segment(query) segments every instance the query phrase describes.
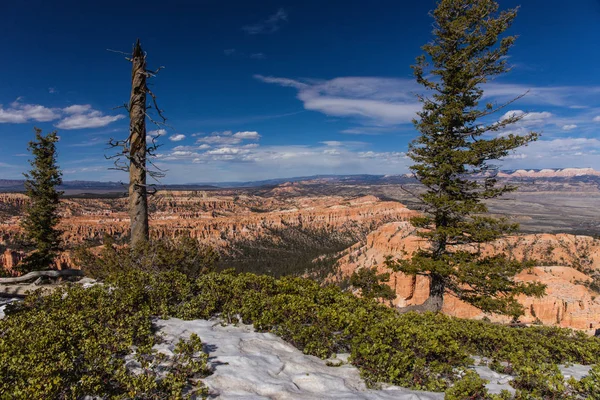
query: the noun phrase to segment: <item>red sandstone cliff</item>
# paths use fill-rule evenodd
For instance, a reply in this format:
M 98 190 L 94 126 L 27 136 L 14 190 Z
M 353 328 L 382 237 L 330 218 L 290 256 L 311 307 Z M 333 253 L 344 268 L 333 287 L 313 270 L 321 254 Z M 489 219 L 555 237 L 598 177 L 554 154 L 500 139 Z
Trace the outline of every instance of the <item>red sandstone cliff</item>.
M 221 249 L 226 249 L 233 240 L 252 240 L 268 234 L 271 229 L 297 226 L 328 231 L 368 232 L 387 222 L 408 220 L 417 213 L 396 202 L 382 201 L 372 196 L 349 199 L 338 196 L 316 197 L 304 197 L 289 199 L 281 199 L 242 195 L 217 194 L 198 191 L 178 191 L 172 192 L 158 192 L 150 201 L 151 216 L 150 221 L 151 235 L 156 238 L 173 237 L 184 234 Z M 126 211 L 126 199 L 69 199 L 62 202 L 61 212 L 62 218 L 59 228 L 64 232 L 63 239 L 67 246 L 75 246 L 84 242 L 99 244 L 105 234 L 115 237 L 124 237 L 128 233 L 129 221 Z M 18 215 L 0 221 L 0 243 L 5 245 L 20 232 Z M 0 204 L 22 204 L 22 195 L 4 195 L 0 200 Z M 58 262 L 59 266 L 71 265 L 67 254 Z M 0 266 L 7 266 L 1 260 Z
M 547 295 L 540 299 L 521 297 L 520 302 L 525 306 L 526 314 L 521 320 L 526 323 L 534 323 L 537 319 L 546 325 L 555 325 L 580 329 L 600 328 L 600 296 L 580 283 L 590 279 L 587 275 L 577 270 L 583 268 L 600 269 L 600 241 L 591 237 L 562 234 L 554 235 L 542 234 L 510 237 L 490 244 L 484 249 L 484 253 L 492 253 L 503 252 L 517 259 L 529 258 L 538 260 L 546 266 L 539 266 L 518 275 L 517 279 L 524 281 L 538 281 L 547 284 Z M 338 263 L 340 268 L 338 278 L 346 277 L 359 268 L 376 266 L 380 272 L 390 272 L 383 265 L 386 255 L 400 256 L 404 251 L 410 254 L 420 247 L 426 245 L 420 237 L 415 236 L 415 229 L 407 222 L 392 222 L 384 225 L 370 234 L 364 243 L 359 243 L 346 250 Z M 412 277 L 399 273 L 393 273 L 389 284 L 398 295 L 393 304 L 401 307 L 414 304 L 419 304 L 427 299 L 429 288 L 426 277 Z M 481 311 L 451 296 L 446 296 L 443 312 L 457 317 L 482 319 L 485 315 Z M 493 320 L 507 322 L 507 318 L 495 315 L 487 316 Z

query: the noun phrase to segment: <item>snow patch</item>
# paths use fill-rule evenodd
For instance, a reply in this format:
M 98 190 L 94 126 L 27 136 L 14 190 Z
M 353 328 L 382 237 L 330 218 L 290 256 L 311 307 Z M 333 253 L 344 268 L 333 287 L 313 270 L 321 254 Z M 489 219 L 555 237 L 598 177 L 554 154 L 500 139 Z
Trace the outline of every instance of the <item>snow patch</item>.
M 223 400 L 263 400 L 313 399 L 374 400 L 440 400 L 444 398 L 444 394 L 410 390 L 403 388 L 391 386 L 378 390 L 367 389 L 356 368 L 346 363 L 338 367 L 327 366 L 325 361 L 313 356 L 306 355 L 273 334 L 255 332 L 252 326 L 222 326 L 218 320 L 203 320 L 185 321 L 177 319 L 157 320 L 159 330 L 166 342 L 157 346 L 157 350 L 170 355 L 174 344 L 181 338 L 189 338 L 190 334 L 195 333 L 200 337 L 209 355 L 209 361 L 214 371 L 213 375 L 202 380 L 209 387 L 212 394 Z

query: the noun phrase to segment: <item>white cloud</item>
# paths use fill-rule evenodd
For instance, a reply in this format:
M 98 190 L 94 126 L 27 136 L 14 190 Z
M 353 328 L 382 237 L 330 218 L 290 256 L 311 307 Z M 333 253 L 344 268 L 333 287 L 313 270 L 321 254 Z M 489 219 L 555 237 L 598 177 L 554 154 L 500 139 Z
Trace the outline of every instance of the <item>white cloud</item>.
M 25 104 L 20 102 L 20 99 L 18 99 L 12 103 L 9 108 L 4 108 L 0 104 L 0 123 L 26 123 L 31 121 L 46 122 L 58 119 L 60 116 L 59 110 L 45 107 L 41 105 L 31 104 Z
M 59 121 L 56 125 L 57 128 L 68 130 L 78 129 L 95 128 L 102 127 L 126 117 L 124 115 L 106 116 L 102 115 L 102 113 L 98 111 L 93 111 L 86 114 L 77 114 L 66 117 Z
M 105 116 L 99 111 L 92 109 L 91 105 L 87 104 L 81 105 L 72 105 L 62 109 L 58 108 L 49 108 L 41 105 L 21 103 L 22 98 L 18 98 L 17 100 L 11 103 L 10 107 L 5 108 L 0 105 L 0 123 L 26 123 L 31 121 L 44 122 L 59 120 L 55 126 L 62 129 L 77 129 L 102 127 L 123 118 L 123 115 L 109 116 Z
M 600 122 L 600 116 L 597 116 L 593 118 L 593 121 L 596 122 Z
M 286 87 L 292 87 L 298 90 L 297 98 L 304 103 L 304 109 L 320 112 L 327 115 L 341 117 L 352 117 L 368 121 L 377 125 L 389 125 L 409 123 L 416 117 L 416 112 L 422 108 L 414 92 L 420 88 L 413 80 L 370 77 L 349 77 L 337 78 L 327 81 L 320 81 L 312 80 L 303 82 L 286 78 L 268 77 L 260 75 L 255 75 L 256 79 Z
M 242 141 L 247 140 L 258 140 L 262 137 L 255 131 L 240 131 L 234 134 L 232 131 L 224 131 L 220 132 L 214 132 L 209 135 L 200 137 L 196 141 L 197 145 L 201 143 L 212 145 L 234 145 L 242 143 Z M 195 134 L 191 136 L 198 137 L 199 134 Z
M 525 112 L 521 110 L 512 110 L 507 112 L 501 117 L 500 116 L 500 121 L 503 121 L 509 118 L 516 117 L 522 117 L 519 123 L 522 125 L 538 125 L 543 123 L 548 119 L 553 117 L 552 113 L 546 111 L 542 112 Z
M 339 132 L 343 134 L 356 135 L 381 135 L 379 134 L 389 133 L 393 131 L 398 128 L 390 127 L 365 126 L 363 127 L 357 127 L 345 129 Z
M 170 141 L 176 142 L 184 140 L 187 137 L 183 134 L 173 134 L 175 135 L 171 135 L 169 138 Z
M 596 98 L 600 93 L 600 86 L 560 86 L 538 87 L 530 85 L 520 84 L 498 83 L 493 82 L 482 85 L 484 92 L 484 99 L 493 98 L 501 102 L 512 100 L 519 96 L 524 96 L 519 99 L 519 103 L 528 104 L 580 107 L 580 104 L 584 104 L 592 99 Z
M 87 104 L 83 105 L 74 105 L 64 108 L 63 111 L 68 114 L 82 114 L 87 112 L 91 110 L 92 109 L 91 105 Z
M 549 140 L 540 140 L 529 144 L 528 146 L 520 148 L 510 156 L 505 158 L 503 165 L 504 168 L 556 168 L 579 167 L 591 167 L 596 169 L 600 169 L 600 140 L 593 138 L 582 138 L 570 137 L 568 138 L 560 138 Z
M 212 135 L 198 138 L 195 143 L 200 143 L 216 145 L 221 145 L 236 144 L 241 143 L 242 139 L 220 134 Z
M 326 146 L 337 147 L 342 146 L 343 144 L 343 142 L 339 141 L 322 141 L 318 143 L 325 144 Z
M 166 135 L 166 133 L 167 133 L 165 129 L 159 129 L 157 130 L 147 131 L 146 140 L 148 142 L 156 141 L 159 137 Z
M 260 135 L 255 131 L 242 131 L 234 134 L 233 137 L 244 140 L 256 140 L 260 139 Z
M 273 33 L 279 30 L 282 23 L 287 22 L 288 16 L 287 12 L 281 7 L 276 13 L 270 16 L 266 19 L 258 23 L 244 26 L 243 25 L 242 30 L 251 35 L 260 34 L 268 34 Z
M 370 126 L 371 129 L 350 128 L 341 132 L 351 134 L 375 134 L 383 132 L 373 128 L 389 128 L 397 125 L 410 123 L 422 106 L 417 99 L 417 94 L 425 94 L 425 89 L 411 79 L 400 79 L 376 77 L 340 77 L 329 80 L 301 79 L 255 75 L 256 80 L 296 89 L 298 99 L 303 102 L 305 109 L 320 112 L 333 117 L 351 117 L 359 120 L 362 125 Z M 516 96 L 525 95 L 515 103 L 539 106 L 545 105 L 568 108 L 572 110 L 580 109 L 580 104 L 591 103 L 600 96 L 600 86 L 576 87 L 578 86 L 538 87 L 518 84 L 494 83 L 481 85 L 484 92 L 484 101 L 499 104 L 513 100 Z M 550 111 L 529 112 L 522 122 L 529 125 L 539 124 L 555 116 Z
M 249 150 L 240 148 L 230 147 L 223 147 L 213 150 L 207 151 L 206 154 L 213 155 L 230 155 L 245 154 L 249 153 Z
M 178 150 L 173 152 L 172 151 L 171 155 L 177 157 L 183 157 L 190 156 L 194 153 L 190 151 L 184 151 Z
M 364 151 L 368 143 L 352 141 L 325 141 L 312 145 L 301 145 L 261 146 L 257 143 L 243 143 L 234 133 L 226 131 L 214 133 L 199 139 L 216 142 L 212 148 L 201 149 L 206 143 L 199 146 L 178 146 L 169 153 L 161 155 L 160 160 L 165 162 L 163 167 L 169 170 L 171 176 L 176 176 L 179 171 L 194 170 L 194 164 L 198 165 L 205 180 L 252 180 L 276 177 L 320 174 L 405 173 L 410 162 L 404 152 L 388 152 Z M 226 140 L 240 140 L 238 144 L 222 144 Z M 237 136 L 254 137 L 254 135 L 243 134 Z
M 567 131 L 569 131 L 577 128 L 578 126 L 575 124 L 567 124 L 562 126 L 562 130 Z

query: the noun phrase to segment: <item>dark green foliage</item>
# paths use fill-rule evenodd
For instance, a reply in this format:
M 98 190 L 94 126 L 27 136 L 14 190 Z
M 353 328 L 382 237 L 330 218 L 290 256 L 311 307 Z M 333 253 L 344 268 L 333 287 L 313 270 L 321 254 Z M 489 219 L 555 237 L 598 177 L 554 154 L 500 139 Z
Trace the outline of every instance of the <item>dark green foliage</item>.
M 479 377 L 476 372 L 469 370 L 461 379 L 454 384 L 454 386 L 447 390 L 445 394 L 445 400 L 463 400 L 467 399 L 478 400 L 489 400 L 491 398 L 485 386 L 487 381 Z
M 360 291 L 361 296 L 368 299 L 377 299 L 392 300 L 396 298 L 395 292 L 385 283 L 390 281 L 390 273 L 386 273 L 378 274 L 377 267 L 373 268 L 362 268 L 352 274 L 350 278 L 350 284 L 354 287 L 361 290 Z
M 486 396 L 480 381 L 471 374 L 464 375 L 474 355 L 494 360 L 491 366 L 516 375 L 515 384 L 521 399 L 546 399 L 548 394 L 570 395 L 571 391 L 554 368 L 557 363 L 598 363 L 600 359 L 600 340 L 567 329 L 540 327 L 516 328 L 480 321 L 462 320 L 438 314 L 399 313 L 372 300 L 356 297 L 334 286 L 323 287 L 311 280 L 290 277 L 276 278 L 228 271 L 204 274 L 193 280 L 178 272 L 148 273 L 132 269 L 124 273 L 109 276 L 104 287 L 68 289 L 66 297 L 60 292 L 47 298 L 30 297 L 23 306 L 10 310 L 8 318 L 0 322 L 0 375 L 14 377 L 9 387 L 25 387 L 28 379 L 35 376 L 39 385 L 53 394 L 59 390 L 82 391 L 85 382 L 94 382 L 122 371 L 121 358 L 131 352 L 131 344 L 146 354 L 154 341 L 151 320 L 153 316 L 193 319 L 218 316 L 226 322 L 252 323 L 257 330 L 273 332 L 306 353 L 325 358 L 340 352 L 350 352 L 352 361 L 368 384 L 388 383 L 413 388 L 448 392 L 451 399 L 465 394 Z M 133 387 L 149 390 L 150 382 L 161 382 L 153 373 L 142 384 L 123 372 L 106 390 L 118 391 Z M 598 382 L 596 374 L 579 385 L 581 393 L 592 393 Z M 152 386 L 158 391 L 178 390 L 192 372 L 177 380 L 179 386 Z M 509 399 L 506 395 L 463 398 Z M 95 358 L 103 361 L 89 365 L 87 360 Z M 202 364 L 194 368 L 204 374 Z M 543 380 L 550 370 L 552 379 Z M 105 336 L 112 331 L 110 340 Z
M 492 0 L 440 0 L 433 16 L 435 21 L 432 41 L 423 47 L 425 55 L 419 57 L 413 69 L 417 81 L 433 94 L 420 98 L 423 108 L 414 124 L 421 135 L 410 144 L 408 156 L 416 163 L 411 168 L 415 176 L 427 189 L 420 197 L 425 215 L 412 221 L 420 230 L 419 234 L 430 242 L 430 247 L 419 251 L 409 260 L 389 261 L 388 265 L 395 270 L 411 274 L 427 275 L 430 279 L 430 296 L 423 306 L 424 310 L 439 311 L 442 307 L 444 293 L 449 292 L 485 311 L 517 315 L 523 312 L 514 296 L 521 294 L 540 296 L 545 288 L 538 284 L 515 283 L 513 277 L 528 266 L 509 261 L 503 256 L 481 257 L 477 250 L 457 249 L 455 245 L 490 242 L 518 229 L 517 225 L 484 215 L 487 211 L 485 200 L 495 198 L 514 190 L 515 186 L 497 185 L 496 177 L 497 167 L 489 162 L 501 159 L 514 150 L 538 138 L 538 134 L 533 132 L 523 136 L 510 134 L 502 137 L 498 132 L 521 119 L 522 114 L 490 121 L 490 116 L 511 103 L 496 105 L 491 103 L 479 106 L 483 95 L 482 84 L 507 71 L 506 56 L 515 41 L 515 36 L 500 37 L 511 25 L 516 15 L 516 9 L 498 12 L 498 4 Z
M 59 289 L 49 296 L 40 298 L 38 293 L 29 296 L 24 303 L 9 307 L 7 317 L 0 322 L 0 399 L 74 399 L 89 395 L 110 399 L 138 398 L 142 399 L 185 399 L 183 388 L 191 389 L 190 380 L 208 375 L 206 354 L 201 353 L 202 347 L 200 340 L 193 336 L 189 342 L 181 342 L 177 345 L 175 357 L 169 358 L 151 350 L 157 339 L 153 332 L 150 307 L 147 301 L 139 296 L 143 291 L 129 292 L 126 288 L 114 287 L 110 290 L 102 286 L 96 286 L 86 289 L 76 286 L 65 289 Z M 138 362 L 142 373 L 137 374 L 127 369 L 125 356 Z M 199 394 L 206 392 L 200 383 L 192 390 Z
M 267 229 L 267 234 L 254 240 L 240 241 L 232 241 L 229 254 L 224 254 L 219 264 L 220 269 L 234 268 L 239 272 L 248 272 L 271 275 L 277 277 L 288 275 L 302 275 L 307 273 L 318 278 L 323 278 L 334 271 L 338 257 L 337 253 L 356 243 L 365 237 L 369 227 L 349 227 L 335 231 L 298 226 L 288 226 L 281 228 L 273 228 Z M 361 228 L 365 231 L 358 234 L 350 233 Z
M 556 365 L 540 364 L 542 365 L 523 365 L 518 367 L 516 371 L 516 379 L 511 382 L 511 386 L 517 389 L 515 400 L 541 399 L 548 400 L 575 400 L 571 389 L 567 386 L 561 373 Z
M 74 255 L 77 262 L 88 276 L 99 279 L 103 279 L 113 274 L 134 270 L 149 272 L 170 271 L 180 272 L 191 278 L 195 278 L 204 273 L 211 271 L 219 258 L 218 253 L 211 248 L 202 245 L 196 240 L 187 236 L 179 237 L 175 239 L 165 238 L 156 240 L 139 242 L 133 249 L 122 246 L 117 246 L 113 238 L 109 236 L 105 236 L 102 249 L 97 255 L 89 248 L 77 248 Z
M 26 179 L 25 183 L 26 193 L 30 200 L 30 204 L 26 208 L 24 217 L 21 221 L 21 225 L 25 233 L 25 238 L 35 251 L 25 258 L 17 268 L 23 273 L 50 267 L 57 253 L 60 249 L 60 240 L 61 232 L 56 227 L 60 219 L 58 214 L 59 200 L 62 193 L 55 188 L 62 183 L 62 174 L 56 163 L 56 143 L 59 139 L 55 131 L 44 136 L 39 128 L 35 128 L 35 140 L 30 142 L 28 148 L 34 158 L 30 162 L 32 168 L 30 172 L 25 175 Z
M 585 377 L 578 382 L 570 382 L 574 387 L 577 393 L 581 396 L 587 400 L 592 400 L 600 398 L 600 364 L 596 364 L 592 369 L 589 375 Z

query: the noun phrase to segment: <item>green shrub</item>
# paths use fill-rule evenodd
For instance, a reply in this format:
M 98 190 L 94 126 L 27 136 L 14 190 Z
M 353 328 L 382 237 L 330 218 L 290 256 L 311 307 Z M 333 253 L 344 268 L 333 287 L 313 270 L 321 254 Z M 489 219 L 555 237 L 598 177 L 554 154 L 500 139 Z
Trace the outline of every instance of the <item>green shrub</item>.
M 600 364 L 596 364 L 591 370 L 588 376 L 582 378 L 579 382 L 575 381 L 570 382 L 575 389 L 577 393 L 587 400 L 591 400 L 600 399 Z
M 179 399 L 188 397 L 194 393 L 201 395 L 207 392 L 200 382 L 192 387 L 191 381 L 207 375 L 206 355 L 201 353 L 202 346 L 198 338 L 194 337 L 188 342 L 180 342 L 176 349 L 176 355 L 170 359 L 151 350 L 157 340 L 152 325 L 150 308 L 140 295 L 140 291 L 132 293 L 122 287 L 107 288 L 100 285 L 85 289 L 74 285 L 66 289 L 58 289 L 48 297 L 41 297 L 39 293 L 31 294 L 23 303 L 10 306 L 7 311 L 7 317 L 0 322 L 0 399 L 74 399 L 89 395 L 112 399 L 136 398 L 153 399 Z M 140 363 L 141 373 L 135 373 L 126 367 L 126 361 L 130 357 Z
M 86 290 L 74 287 L 45 298 L 30 296 L 25 303 L 9 310 L 7 319 L 0 322 L 0 376 L 15 376 L 14 381 L 2 390 L 14 387 L 23 390 L 33 381 L 53 395 L 79 393 L 93 389 L 105 393 L 124 393 L 132 387 L 152 388 L 163 393 L 173 390 L 179 394 L 185 378 L 189 380 L 193 371 L 185 374 L 176 382 L 156 376 L 150 364 L 148 383 L 131 382 L 132 377 L 125 373 L 122 360 L 135 348 L 137 353 L 152 358 L 151 348 L 155 340 L 152 330 L 151 317 L 193 319 L 219 316 L 224 322 L 253 324 L 258 331 L 275 333 L 305 353 L 325 358 L 341 352 L 351 353 L 350 362 L 358 368 L 369 386 L 387 383 L 413 388 L 447 392 L 449 396 L 485 396 L 481 384 L 467 368 L 473 363 L 470 356 L 485 357 L 493 361 L 490 368 L 516 374 L 515 385 L 519 399 L 569 398 L 575 389 L 594 399 L 598 374 L 568 386 L 556 369 L 558 363 L 594 364 L 600 362 L 600 340 L 566 329 L 543 327 L 515 328 L 482 321 L 462 320 L 438 314 L 402 314 L 371 299 L 359 298 L 334 286 L 322 286 L 308 279 L 287 277 L 279 279 L 246 273 L 239 274 L 230 271 L 205 273 L 193 279 L 178 271 L 151 273 L 129 269 L 122 273 L 109 276 L 104 283 L 110 290 L 97 286 Z M 110 377 L 109 386 L 100 390 L 102 379 Z M 489 399 L 510 399 L 509 394 L 499 396 L 490 395 Z M 550 372 L 550 381 L 543 380 Z M 93 358 L 104 361 L 92 363 Z
M 477 373 L 469 369 L 462 378 L 454 384 L 454 386 L 448 389 L 445 394 L 445 400 L 464 400 L 468 399 L 477 400 L 489 400 L 490 398 L 488 391 L 485 385 L 487 381 L 479 377 Z
M 121 246 L 116 246 L 113 238 L 107 235 L 104 239 L 102 249 L 97 255 L 89 248 L 79 248 L 75 250 L 74 257 L 78 265 L 81 265 L 87 276 L 99 279 L 104 279 L 114 274 L 118 274 L 128 271 L 162 272 L 167 271 L 176 271 L 184 274 L 191 278 L 195 278 L 202 274 L 213 270 L 215 264 L 219 258 L 218 252 L 201 244 L 196 240 L 187 236 L 182 236 L 175 239 L 165 238 L 144 242 L 133 248 Z
M 516 378 L 511 382 L 511 386 L 517 389 L 515 400 L 522 400 L 536 399 L 545 400 L 564 400 L 575 399 L 556 365 L 542 364 L 540 365 L 522 365 L 517 368 L 516 373 Z
M 361 296 L 370 299 L 376 299 L 393 300 L 396 298 L 396 294 L 389 285 L 385 284 L 390 281 L 390 273 L 386 273 L 378 274 L 376 266 L 375 268 L 362 268 L 352 274 L 350 278 L 350 284 L 361 291 Z

